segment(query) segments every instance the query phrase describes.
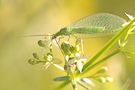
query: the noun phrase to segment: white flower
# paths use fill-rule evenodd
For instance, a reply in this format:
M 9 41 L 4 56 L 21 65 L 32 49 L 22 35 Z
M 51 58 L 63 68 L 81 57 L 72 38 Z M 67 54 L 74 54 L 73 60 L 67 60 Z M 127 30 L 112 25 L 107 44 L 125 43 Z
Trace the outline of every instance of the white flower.
M 78 57 L 81 55 L 78 53 L 76 53 L 75 56 Z
M 68 54 L 67 56 L 66 54 L 65 59 L 68 63 L 69 58 Z
M 82 72 L 83 66 L 83 64 L 81 60 L 77 61 L 77 67 L 80 72 Z
M 53 57 L 50 55 L 48 55 L 47 58 L 48 61 L 52 61 Z

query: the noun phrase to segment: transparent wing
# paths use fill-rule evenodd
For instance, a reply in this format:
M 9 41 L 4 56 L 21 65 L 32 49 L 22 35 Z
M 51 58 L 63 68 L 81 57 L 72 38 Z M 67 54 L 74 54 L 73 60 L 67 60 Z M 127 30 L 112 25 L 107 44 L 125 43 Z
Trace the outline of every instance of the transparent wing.
M 104 13 L 100 13 L 98 14 L 92 15 L 82 18 L 79 20 L 73 23 L 66 27 L 72 28 L 79 27 L 104 27 L 106 31 L 119 30 L 121 27 L 122 29 L 122 23 L 123 25 L 126 21 L 126 20 L 118 16 L 112 14 Z
M 126 20 L 118 16 L 112 14 L 106 13 L 98 13 L 100 14 L 96 14 L 92 15 L 82 18 L 81 19 L 76 21 L 77 22 L 74 22 L 66 27 L 67 28 L 71 29 L 72 32 L 75 32 L 75 34 L 78 34 L 78 32 L 82 34 L 86 34 L 84 35 L 88 34 L 87 36 L 92 38 L 101 37 L 110 36 L 114 35 L 117 31 L 121 30 L 122 26 L 122 25 L 126 23 Z M 96 28 L 104 28 L 103 32 L 97 32 L 93 31 L 93 27 Z M 33 36 L 53 36 L 51 35 L 30 35 Z M 92 28 L 92 29 L 84 31 L 85 29 L 82 28 Z M 76 28 L 80 28 L 82 29 L 77 29 L 80 31 L 75 31 L 74 29 Z

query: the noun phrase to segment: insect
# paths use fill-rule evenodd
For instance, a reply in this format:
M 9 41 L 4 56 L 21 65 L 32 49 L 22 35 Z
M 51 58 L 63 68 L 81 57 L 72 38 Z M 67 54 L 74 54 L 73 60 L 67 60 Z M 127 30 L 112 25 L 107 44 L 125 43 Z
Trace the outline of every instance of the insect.
M 96 35 L 100 34 L 101 35 L 111 34 L 116 32 L 120 30 L 123 27 L 121 26 L 127 22 L 125 19 L 124 19 L 118 16 L 112 14 L 104 13 L 101 13 L 97 14 L 90 16 L 85 17 L 65 27 L 61 29 L 57 33 L 53 34 L 52 39 L 54 39 L 60 36 L 68 36 L 76 34 L 83 34 Z
M 122 25 L 128 22 L 124 19 L 118 16 L 112 14 L 106 13 L 99 13 L 97 14 L 96 14 L 84 17 L 80 19 L 65 27 L 61 29 L 59 29 L 61 30 L 52 35 L 31 35 L 34 36 L 51 36 L 52 38 L 53 39 L 54 39 L 61 36 L 69 36 L 77 34 L 87 34 L 91 36 L 95 36 L 95 37 L 99 35 L 99 36 L 103 36 L 110 35 L 117 32 L 117 31 L 122 30 L 120 29 L 124 26 Z

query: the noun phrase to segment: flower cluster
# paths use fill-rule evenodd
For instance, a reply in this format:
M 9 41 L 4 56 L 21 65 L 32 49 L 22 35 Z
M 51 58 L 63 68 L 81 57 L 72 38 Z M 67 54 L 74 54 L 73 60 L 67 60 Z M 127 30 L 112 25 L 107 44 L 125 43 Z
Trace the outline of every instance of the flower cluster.
M 83 43 L 83 39 L 77 38 L 76 39 L 74 45 L 70 43 L 68 42 L 70 41 L 63 41 L 61 42 L 57 40 L 53 40 L 49 37 L 43 40 L 39 40 L 38 43 L 39 46 L 45 49 L 45 53 L 42 57 L 37 54 L 38 53 L 33 53 L 33 57 L 27 61 L 33 65 L 37 64 L 42 63 L 45 69 L 46 69 L 51 65 L 53 65 L 63 71 L 67 73 L 67 75 L 65 76 L 57 77 L 53 80 L 56 81 L 71 81 L 72 85 L 74 89 L 75 90 L 77 89 L 76 84 L 80 85 L 85 88 L 89 90 L 92 87 L 90 86 L 94 87 L 95 85 L 93 81 L 94 80 L 103 83 L 107 82 L 111 82 L 112 80 L 112 78 L 108 75 L 107 74 L 107 67 L 103 67 L 96 72 L 96 73 L 92 75 L 87 77 L 83 77 L 77 76 L 77 73 L 80 73 L 80 75 L 83 71 L 83 67 L 86 63 L 88 60 L 87 56 L 84 53 Z M 53 49 L 52 44 L 53 42 L 57 43 L 63 55 L 65 59 L 64 67 L 62 67 L 56 63 L 55 64 L 56 59 L 53 54 Z
M 33 65 L 41 63 L 43 63 L 44 68 L 46 69 L 52 64 L 53 64 L 54 57 L 53 56 L 52 49 L 52 45 L 51 38 L 49 37 L 47 38 L 44 39 L 46 40 L 39 40 L 38 43 L 39 46 L 45 49 L 45 53 L 41 58 L 37 53 L 33 53 L 33 58 L 29 59 L 28 62 Z

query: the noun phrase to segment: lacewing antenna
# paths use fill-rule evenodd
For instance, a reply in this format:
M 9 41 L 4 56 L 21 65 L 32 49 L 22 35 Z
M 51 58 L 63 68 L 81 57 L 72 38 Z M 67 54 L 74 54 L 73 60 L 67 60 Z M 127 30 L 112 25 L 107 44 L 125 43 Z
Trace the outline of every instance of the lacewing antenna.
M 45 36 L 54 36 L 52 35 L 24 35 L 24 37 L 28 37 L 37 36 L 42 36 L 40 37 Z

